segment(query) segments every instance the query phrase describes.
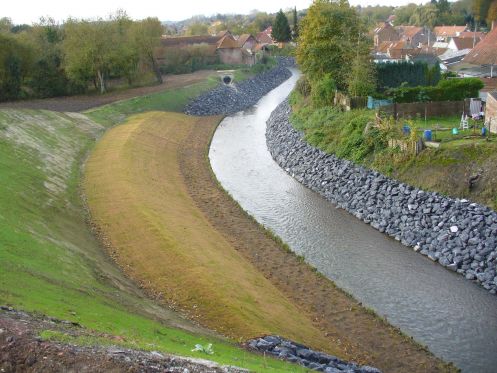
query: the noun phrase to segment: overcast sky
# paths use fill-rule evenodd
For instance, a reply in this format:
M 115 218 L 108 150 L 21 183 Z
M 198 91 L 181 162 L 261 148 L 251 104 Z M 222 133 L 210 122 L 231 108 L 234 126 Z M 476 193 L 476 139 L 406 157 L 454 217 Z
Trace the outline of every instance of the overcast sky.
M 151 0 L 88 0 L 84 1 L 38 0 L 1 0 L 0 13 L 0 18 L 4 16 L 10 17 L 16 23 L 34 23 L 42 16 L 50 16 L 61 22 L 70 16 L 77 18 L 92 18 L 100 16 L 105 16 L 118 9 L 124 9 L 132 19 L 140 19 L 150 16 L 155 16 L 164 21 L 169 20 L 177 21 L 199 14 L 211 15 L 218 13 L 237 13 L 246 14 L 255 9 L 268 12 L 275 12 L 279 10 L 295 6 L 299 9 L 307 8 L 313 0 L 208 0 L 204 1 L 188 0 L 165 1 Z M 399 5 L 414 2 L 420 3 L 420 0 L 350 0 L 351 5 L 375 5 L 379 3 L 383 5 Z

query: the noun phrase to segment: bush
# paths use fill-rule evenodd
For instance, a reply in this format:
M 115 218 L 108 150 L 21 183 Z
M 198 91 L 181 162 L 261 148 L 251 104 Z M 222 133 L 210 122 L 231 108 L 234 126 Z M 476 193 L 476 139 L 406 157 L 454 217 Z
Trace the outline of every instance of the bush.
M 307 77 L 303 75 L 300 78 L 297 82 L 296 86 L 296 90 L 304 97 L 308 97 L 311 93 L 311 85 Z
M 311 90 L 311 97 L 314 107 L 321 107 L 329 105 L 332 105 L 336 89 L 336 85 L 334 80 L 330 74 L 325 74 L 323 78 L 315 82 L 313 82 Z
M 441 80 L 436 87 L 427 86 L 409 87 L 403 87 L 387 91 L 387 96 L 391 97 L 396 103 L 402 103 L 424 101 L 460 101 L 466 98 L 478 97 L 479 90 L 483 88 L 484 84 L 480 79 L 474 78 L 465 78 L 463 79 L 455 79 Z M 422 95 L 425 99 L 419 99 Z

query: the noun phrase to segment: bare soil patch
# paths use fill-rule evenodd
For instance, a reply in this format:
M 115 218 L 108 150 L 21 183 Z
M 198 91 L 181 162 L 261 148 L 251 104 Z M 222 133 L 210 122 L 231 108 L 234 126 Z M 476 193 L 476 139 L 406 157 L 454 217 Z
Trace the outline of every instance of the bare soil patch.
M 0 109 L 4 108 L 25 109 L 40 109 L 57 111 L 62 112 L 81 112 L 91 108 L 134 97 L 159 92 L 168 89 L 178 88 L 197 83 L 202 81 L 214 73 L 212 70 L 201 70 L 190 74 L 172 75 L 163 76 L 163 84 L 133 88 L 112 92 L 102 95 L 97 94 L 87 95 L 80 95 L 42 99 L 29 100 L 0 103 Z

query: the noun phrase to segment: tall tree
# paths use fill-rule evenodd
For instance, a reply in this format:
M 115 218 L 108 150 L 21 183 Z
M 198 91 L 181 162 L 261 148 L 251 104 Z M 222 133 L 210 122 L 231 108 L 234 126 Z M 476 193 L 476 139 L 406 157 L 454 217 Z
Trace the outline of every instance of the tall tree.
M 294 7 L 293 14 L 293 38 L 294 40 L 298 39 L 299 34 L 298 21 L 298 15 L 296 7 Z
M 133 24 L 132 31 L 132 35 L 134 47 L 138 50 L 141 60 L 154 72 L 157 81 L 160 85 L 163 81 L 161 72 L 155 56 L 155 50 L 160 44 L 160 39 L 163 32 L 163 28 L 161 22 L 156 18 L 148 18 L 141 21 L 138 21 Z
M 362 97 L 370 95 L 375 92 L 377 83 L 375 67 L 373 63 L 368 56 L 358 54 L 354 60 L 350 69 L 350 73 L 348 81 L 348 91 L 351 97 L 361 96 Z
M 359 36 L 365 34 L 365 30 L 355 10 L 345 1 L 315 0 L 309 8 L 305 17 L 301 20 L 299 42 L 296 52 L 298 64 L 311 81 L 316 81 L 326 74 L 331 73 L 339 90 L 346 90 L 350 67 L 350 61 L 353 61 L 357 54 L 364 55 L 369 55 L 368 47 L 363 47 L 364 43 L 358 43 Z
M 272 36 L 276 41 L 281 42 L 287 42 L 291 40 L 291 32 L 287 17 L 286 16 L 281 9 L 276 16 L 274 24 L 272 30 Z

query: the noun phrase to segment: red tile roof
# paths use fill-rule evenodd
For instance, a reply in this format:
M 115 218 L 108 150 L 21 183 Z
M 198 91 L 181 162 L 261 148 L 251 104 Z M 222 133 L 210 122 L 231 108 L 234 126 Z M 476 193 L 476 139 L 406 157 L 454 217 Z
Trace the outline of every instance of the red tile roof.
M 423 27 L 413 26 L 399 26 L 395 28 L 401 33 L 401 36 L 403 36 L 407 38 L 411 38 L 417 34 L 421 32 L 422 34 L 423 30 Z
M 497 27 L 490 31 L 487 35 L 463 60 L 463 62 L 468 63 L 475 65 L 497 64 Z
M 459 33 L 465 32 L 467 28 L 467 26 L 436 26 L 438 27 L 434 27 L 434 32 L 436 36 L 443 37 L 457 37 Z
M 269 34 L 263 31 L 257 34 L 256 38 L 259 43 L 266 44 L 272 44 L 273 42 L 273 40 Z
M 232 34 L 227 34 L 218 42 L 217 47 L 219 49 L 234 49 L 239 48 L 237 41 L 230 35 Z
M 458 51 L 459 50 L 468 49 L 472 49 L 474 40 L 470 38 L 463 38 L 455 37 L 451 39 L 454 43 Z M 478 39 L 474 42 L 477 44 L 479 40 Z

